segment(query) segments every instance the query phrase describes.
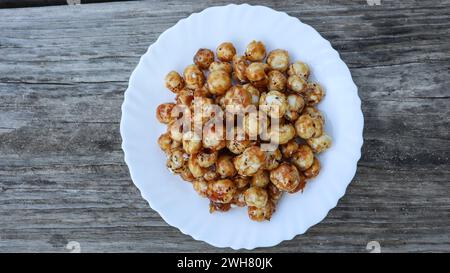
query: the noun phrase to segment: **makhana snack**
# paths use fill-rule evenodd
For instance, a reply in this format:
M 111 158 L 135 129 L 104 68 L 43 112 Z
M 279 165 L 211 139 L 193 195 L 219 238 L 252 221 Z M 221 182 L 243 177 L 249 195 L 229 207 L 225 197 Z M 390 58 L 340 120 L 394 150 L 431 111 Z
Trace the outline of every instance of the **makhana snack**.
M 167 132 L 159 136 L 158 143 L 167 156 L 167 166 L 169 170 L 192 184 L 195 191 L 201 196 L 210 200 L 210 212 L 220 211 L 224 212 L 234 207 L 247 207 L 249 218 L 256 221 L 270 220 L 283 193 L 293 194 L 303 190 L 307 182 L 318 175 L 321 167 L 317 155 L 331 146 L 331 137 L 324 132 L 324 117 L 316 107 L 326 94 L 319 83 L 309 81 L 311 71 L 308 65 L 300 61 L 291 62 L 289 54 L 285 49 L 276 49 L 267 53 L 265 45 L 260 41 L 252 41 L 246 48 L 244 55 L 238 55 L 233 44 L 226 41 L 218 46 L 215 54 L 211 49 L 200 48 L 193 58 L 193 63 L 185 68 L 181 75 L 175 71 L 170 71 L 165 78 L 165 86 L 177 96 L 174 102 L 161 104 L 157 109 L 157 119 L 162 123 L 167 125 Z

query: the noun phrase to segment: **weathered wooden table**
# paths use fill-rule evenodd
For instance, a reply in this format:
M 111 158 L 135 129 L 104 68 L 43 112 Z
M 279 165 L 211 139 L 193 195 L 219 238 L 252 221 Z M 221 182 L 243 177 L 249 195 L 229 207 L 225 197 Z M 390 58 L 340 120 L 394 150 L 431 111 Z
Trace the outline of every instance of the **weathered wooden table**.
M 182 18 L 212 5 L 227 4 L 223 1 L 175 1 L 130 2 L 0 10 L 0 251 L 67 252 L 66 245 L 71 241 L 79 242 L 82 252 L 153 251 L 225 251 L 194 240 L 167 224 L 147 205 L 130 179 L 127 167 L 124 162 L 119 131 L 120 109 L 127 81 L 139 58 L 161 33 Z M 368 241 L 379 241 L 382 252 L 397 252 L 450 251 L 450 1 L 381 1 L 381 5 L 370 6 L 366 1 L 340 1 L 317 0 L 304 2 L 278 1 L 262 1 L 258 2 L 297 17 L 318 30 L 339 52 L 350 68 L 362 99 L 365 118 L 364 145 L 356 176 L 346 194 L 323 222 L 313 227 L 305 234 L 272 248 L 256 249 L 256 251 L 291 252 L 344 251 L 365 252 Z

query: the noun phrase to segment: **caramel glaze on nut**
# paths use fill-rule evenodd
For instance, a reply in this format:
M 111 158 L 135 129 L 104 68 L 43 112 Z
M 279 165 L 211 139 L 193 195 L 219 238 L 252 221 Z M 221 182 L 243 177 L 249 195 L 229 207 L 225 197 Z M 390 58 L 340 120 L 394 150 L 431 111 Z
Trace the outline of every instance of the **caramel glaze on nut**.
M 158 145 L 166 155 L 166 167 L 174 174 L 191 183 L 195 192 L 210 201 L 209 208 L 210 212 L 225 212 L 235 207 L 247 207 L 248 217 L 256 222 L 270 220 L 280 199 L 285 194 L 302 193 L 308 181 L 318 177 L 321 167 L 317 154 L 322 153 L 332 145 L 332 139 L 325 131 L 325 117 L 316 107 L 325 97 L 324 87 L 319 83 L 310 81 L 311 68 L 305 63 L 299 60 L 292 61 L 288 51 L 280 48 L 267 52 L 264 42 L 253 40 L 246 46 L 245 51 L 239 54 L 232 42 L 222 42 L 215 50 L 200 48 L 192 58 L 193 62 L 180 72 L 169 70 L 164 79 L 166 88 L 175 94 L 175 101 L 159 105 L 156 110 L 156 119 L 167 126 L 167 131 L 158 138 Z M 202 131 L 183 131 L 177 119 L 197 108 L 202 111 L 193 115 L 192 123 L 206 126 L 221 115 L 235 115 L 250 106 L 265 114 L 255 119 L 248 114 L 243 117 L 241 138 L 223 139 L 228 129 L 214 126 Z M 274 120 L 279 124 L 278 128 L 270 127 Z M 269 141 L 271 149 L 261 149 Z M 235 137 L 240 128 L 234 123 Z M 180 107 L 184 107 L 182 112 L 173 112 Z

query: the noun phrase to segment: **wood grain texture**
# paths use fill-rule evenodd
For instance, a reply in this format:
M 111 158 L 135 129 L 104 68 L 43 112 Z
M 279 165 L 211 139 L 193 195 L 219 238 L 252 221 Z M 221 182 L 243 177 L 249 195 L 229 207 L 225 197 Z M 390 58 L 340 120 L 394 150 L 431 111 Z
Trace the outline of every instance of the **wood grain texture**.
M 194 240 L 164 222 L 147 204 L 131 181 L 123 157 L 119 132 L 120 108 L 129 77 L 140 57 L 162 32 L 189 14 L 213 5 L 227 4 L 225 1 L 170 1 L 131 2 L 0 10 L 0 252 L 67 252 L 65 246 L 70 241 L 79 241 L 82 252 L 120 252 L 225 251 Z M 316 28 L 339 52 L 349 67 L 359 90 L 365 119 L 364 144 L 356 176 L 344 196 L 324 221 L 313 227 L 305 234 L 272 248 L 258 249 L 254 251 L 285 252 L 367 252 L 366 245 L 371 240 L 379 241 L 383 252 L 450 252 L 450 246 L 450 20 L 450 1 L 381 1 L 381 6 L 369 6 L 365 1 L 260 1 L 256 2 L 285 12 Z
M 69 4 L 74 5 L 79 3 L 80 4 L 86 4 L 95 3 L 108 2 L 131 1 L 136 1 L 134 0 L 0 0 L 0 8 L 12 8 L 35 7 L 47 6 L 60 5 L 67 5 Z

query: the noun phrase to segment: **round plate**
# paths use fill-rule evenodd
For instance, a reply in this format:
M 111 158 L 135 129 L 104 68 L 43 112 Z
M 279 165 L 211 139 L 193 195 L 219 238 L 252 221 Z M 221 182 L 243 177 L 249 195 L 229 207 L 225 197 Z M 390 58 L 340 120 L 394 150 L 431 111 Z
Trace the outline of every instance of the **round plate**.
M 272 246 L 303 233 L 310 227 L 320 222 L 342 197 L 355 174 L 362 144 L 363 118 L 360 99 L 348 68 L 327 40 L 311 27 L 288 15 L 262 6 L 252 6 L 244 4 L 208 8 L 179 21 L 176 25 L 165 31 L 143 56 L 131 76 L 122 107 L 122 116 L 120 129 L 123 141 L 122 146 L 132 179 L 152 208 L 157 211 L 166 222 L 197 240 L 201 240 L 218 247 L 230 247 L 234 249 Z M 264 222 L 254 222 L 247 217 L 247 208 L 235 208 L 226 213 L 209 213 L 208 200 L 198 196 L 190 184 L 169 172 L 165 166 L 166 158 L 157 143 L 158 136 L 166 131 L 166 126 L 159 123 L 155 115 L 156 107 L 161 103 L 174 101 L 174 95 L 164 87 L 164 77 L 171 70 L 181 71 L 192 62 L 193 55 L 200 48 L 215 49 L 221 42 L 232 41 L 241 55 L 245 47 L 251 40 L 262 40 L 269 51 L 278 48 L 286 49 L 290 53 L 291 61 L 302 60 L 311 66 L 312 78 L 323 86 L 327 93 L 318 108 L 326 114 L 325 130 L 333 139 L 333 146 L 319 156 L 322 167 L 320 175 L 308 183 L 303 193 L 285 194 L 271 220 Z

